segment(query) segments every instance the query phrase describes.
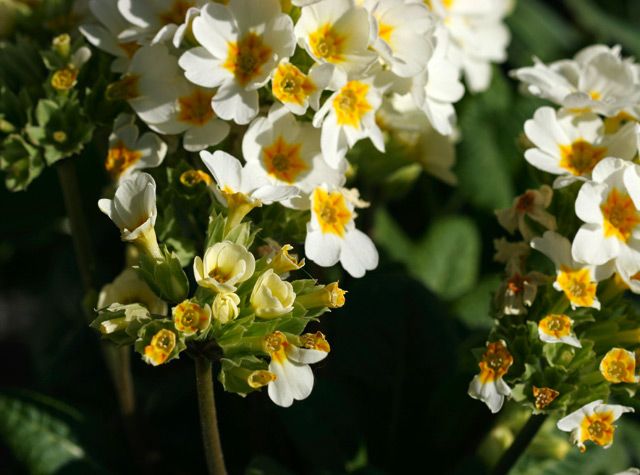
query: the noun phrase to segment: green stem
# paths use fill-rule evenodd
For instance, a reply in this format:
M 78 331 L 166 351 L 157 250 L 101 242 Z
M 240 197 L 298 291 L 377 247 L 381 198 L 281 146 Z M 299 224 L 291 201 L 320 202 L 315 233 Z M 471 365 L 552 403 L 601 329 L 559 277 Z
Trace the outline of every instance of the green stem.
M 227 473 L 225 466 L 218 425 L 217 414 L 215 404 L 211 361 L 201 356 L 195 356 L 196 381 L 203 443 L 208 471 L 209 475 L 226 475 Z
M 491 472 L 492 475 L 507 475 L 517 462 L 537 433 L 547 418 L 547 415 L 531 415 L 511 445 L 503 454 Z

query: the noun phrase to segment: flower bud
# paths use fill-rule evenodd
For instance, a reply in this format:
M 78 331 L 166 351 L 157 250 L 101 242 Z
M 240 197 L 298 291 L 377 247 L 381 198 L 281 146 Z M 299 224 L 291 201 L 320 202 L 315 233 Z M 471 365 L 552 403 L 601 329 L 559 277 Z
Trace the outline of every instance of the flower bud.
M 268 269 L 258 278 L 253 289 L 250 299 L 251 304 L 257 316 L 264 318 L 275 318 L 290 312 L 293 310 L 293 305 L 296 296 L 292 286 L 289 282 L 283 281 L 272 269 Z
M 305 262 L 304 259 L 299 260 L 297 254 L 289 254 L 289 251 L 293 249 L 292 245 L 286 244 L 277 250 L 270 259 L 269 266 L 278 274 L 286 274 L 289 272 L 297 270 L 304 266 Z
M 345 303 L 345 297 L 346 291 L 338 287 L 338 281 L 324 286 L 318 286 L 312 291 L 306 294 L 298 296 L 296 300 L 307 309 L 323 307 L 334 308 L 341 308 Z
M 225 324 L 235 319 L 239 313 L 238 305 L 240 304 L 240 298 L 235 293 L 229 292 L 216 294 L 213 304 L 213 318 L 223 324 Z

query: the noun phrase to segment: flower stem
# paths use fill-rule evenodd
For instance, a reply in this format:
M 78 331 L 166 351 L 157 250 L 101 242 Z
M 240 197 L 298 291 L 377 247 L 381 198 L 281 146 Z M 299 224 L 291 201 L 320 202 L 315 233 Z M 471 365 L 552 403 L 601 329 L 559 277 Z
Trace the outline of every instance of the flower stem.
M 211 361 L 202 356 L 195 356 L 196 381 L 203 443 L 209 475 L 226 475 L 227 473 L 225 466 L 218 425 L 217 414 L 215 404 Z
M 547 418 L 547 415 L 531 415 L 525 424 L 519 432 L 516 438 L 508 449 L 504 452 L 491 472 L 492 475 L 507 475 L 519 459 L 535 436 Z

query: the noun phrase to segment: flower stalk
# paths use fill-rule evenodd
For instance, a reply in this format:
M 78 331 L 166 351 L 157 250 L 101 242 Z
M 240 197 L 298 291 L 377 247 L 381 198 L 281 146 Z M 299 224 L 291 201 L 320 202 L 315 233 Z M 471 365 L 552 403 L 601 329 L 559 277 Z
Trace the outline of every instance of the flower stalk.
M 547 418 L 547 415 L 532 415 L 521 429 L 513 442 L 508 449 L 504 452 L 491 472 L 492 475 L 507 475 L 514 466 L 525 451 Z

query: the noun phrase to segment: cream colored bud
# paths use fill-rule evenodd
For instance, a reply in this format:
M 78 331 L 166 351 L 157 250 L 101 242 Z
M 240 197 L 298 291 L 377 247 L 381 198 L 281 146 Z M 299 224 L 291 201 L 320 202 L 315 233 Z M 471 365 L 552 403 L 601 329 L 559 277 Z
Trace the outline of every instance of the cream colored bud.
M 244 247 L 230 241 L 224 241 L 215 244 L 207 249 L 202 260 L 198 255 L 194 261 L 194 274 L 198 285 L 213 289 L 218 292 L 234 292 L 239 284 L 247 280 L 253 275 L 255 268 L 255 257 Z
M 300 269 L 305 263 L 304 259 L 299 260 L 297 255 L 293 254 L 289 254 L 289 251 L 293 249 L 292 245 L 286 244 L 276 251 L 275 255 L 271 258 L 270 265 L 277 274 L 283 274 Z
M 338 281 L 319 288 L 311 292 L 297 297 L 297 301 L 306 308 L 317 308 L 321 307 L 336 308 L 342 307 L 345 303 L 345 297 L 346 291 L 338 287 Z
M 239 310 L 238 306 L 240 303 L 240 298 L 235 293 L 229 292 L 217 294 L 214 300 L 212 310 L 214 319 L 223 324 L 225 324 L 235 319 L 239 314 Z
M 264 318 L 274 318 L 285 314 L 293 310 L 293 305 L 296 296 L 292 286 L 289 282 L 283 281 L 272 269 L 268 269 L 258 278 L 253 289 L 250 299 L 251 304 L 257 316 Z

